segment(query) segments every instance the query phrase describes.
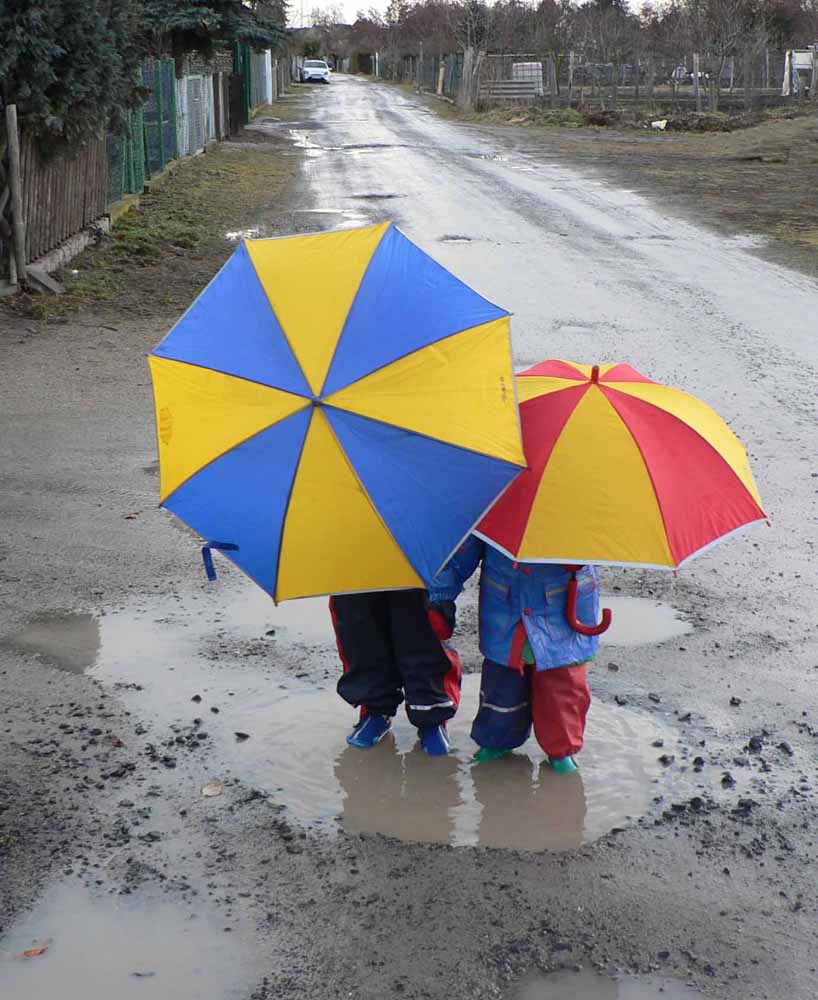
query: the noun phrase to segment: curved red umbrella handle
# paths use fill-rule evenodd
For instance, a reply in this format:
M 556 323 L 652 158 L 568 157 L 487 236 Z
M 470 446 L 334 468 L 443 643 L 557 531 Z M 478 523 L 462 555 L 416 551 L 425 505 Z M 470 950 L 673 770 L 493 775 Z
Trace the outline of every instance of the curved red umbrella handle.
M 568 586 L 565 616 L 568 623 L 574 631 L 587 636 L 597 636 L 607 631 L 612 622 L 612 613 L 610 609 L 603 609 L 601 623 L 597 625 L 587 625 L 579 621 L 577 617 L 578 583 L 576 571 L 573 571 Z

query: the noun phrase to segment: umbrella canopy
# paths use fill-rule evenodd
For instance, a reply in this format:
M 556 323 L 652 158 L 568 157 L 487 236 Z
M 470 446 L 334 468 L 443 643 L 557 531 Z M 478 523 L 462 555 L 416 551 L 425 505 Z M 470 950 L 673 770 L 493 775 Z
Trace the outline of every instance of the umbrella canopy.
M 159 445 L 161 503 L 228 556 L 277 600 L 309 595 L 424 586 L 524 464 L 511 360 L 508 313 L 480 297 L 387 223 L 366 228 L 279 239 L 245 241 L 149 358 L 154 388 Z
M 529 465 L 482 521 L 477 533 L 507 554 L 518 560 L 574 564 L 612 564 L 675 569 L 724 536 L 755 522 L 766 520 L 743 445 L 719 416 L 703 402 L 675 388 L 655 383 L 625 363 L 596 366 L 551 360 L 533 367 L 517 376 L 524 443 Z

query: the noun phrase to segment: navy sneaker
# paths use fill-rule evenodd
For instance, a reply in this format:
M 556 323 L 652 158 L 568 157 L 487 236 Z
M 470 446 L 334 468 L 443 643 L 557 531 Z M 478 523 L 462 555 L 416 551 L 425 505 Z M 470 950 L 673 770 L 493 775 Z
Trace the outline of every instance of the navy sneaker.
M 450 752 L 450 747 L 445 724 L 438 725 L 419 728 L 419 734 L 423 750 L 428 754 L 432 756 L 441 756 L 446 755 Z
M 347 743 L 351 746 L 363 749 L 369 749 L 375 746 L 384 737 L 391 727 L 391 719 L 387 716 L 372 714 L 366 714 L 360 719 L 347 739 Z

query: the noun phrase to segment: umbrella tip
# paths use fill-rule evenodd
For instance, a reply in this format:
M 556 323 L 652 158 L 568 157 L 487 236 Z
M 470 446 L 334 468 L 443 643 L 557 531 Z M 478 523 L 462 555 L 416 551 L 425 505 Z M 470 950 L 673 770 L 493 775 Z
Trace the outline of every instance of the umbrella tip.
M 599 365 L 595 365 L 592 367 L 591 378 L 591 382 L 597 384 L 599 383 Z

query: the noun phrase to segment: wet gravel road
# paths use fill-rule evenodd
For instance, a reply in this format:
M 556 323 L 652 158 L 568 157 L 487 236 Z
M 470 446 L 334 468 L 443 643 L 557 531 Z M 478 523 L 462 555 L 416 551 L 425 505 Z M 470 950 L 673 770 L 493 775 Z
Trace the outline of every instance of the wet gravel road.
M 504 802 L 480 775 L 449 767 L 442 801 L 433 774 L 409 752 L 382 763 L 431 806 L 425 830 L 442 822 L 444 843 L 410 843 L 364 829 L 378 802 L 345 823 L 362 777 L 342 754 L 318 781 L 286 784 L 277 747 L 288 705 L 325 705 L 337 661 L 320 607 L 311 615 L 270 607 L 226 568 L 216 589 L 203 584 L 195 540 L 155 506 L 157 481 L 145 353 L 163 331 L 132 317 L 98 317 L 44 330 L 7 317 L 0 319 L 0 369 L 15 373 L 0 393 L 0 985 L 15 1000 L 111 996 L 265 1000 L 405 997 L 455 1000 L 707 996 L 733 1000 L 811 1000 L 818 992 L 815 888 L 818 737 L 815 524 L 818 470 L 815 410 L 817 288 L 810 281 L 757 260 L 734 239 L 711 235 L 549 154 L 547 136 L 448 124 L 403 90 L 337 77 L 331 87 L 301 88 L 287 110 L 298 121 L 259 121 L 254 132 L 303 159 L 304 187 L 287 212 L 286 231 L 307 231 L 388 218 L 484 294 L 512 310 L 517 364 L 558 356 L 587 361 L 626 360 L 655 378 L 681 385 L 715 405 L 747 443 L 774 527 L 747 534 L 702 557 L 679 577 L 610 571 L 604 580 L 610 593 L 672 605 L 693 628 L 684 636 L 605 648 L 591 679 L 602 720 L 621 710 L 617 745 L 647 754 L 639 815 L 617 816 L 598 840 L 558 853 L 470 846 L 464 821 L 495 801 L 492 843 L 502 836 Z M 472 598 L 462 608 L 459 640 L 468 668 L 477 669 Z M 517 980 L 537 970 L 580 968 L 576 981 Z M 621 991 L 590 972 L 630 974 Z M 310 729 L 294 726 L 309 761 Z M 261 219 L 261 231 L 281 231 L 281 223 Z M 604 751 L 588 757 L 604 768 Z

